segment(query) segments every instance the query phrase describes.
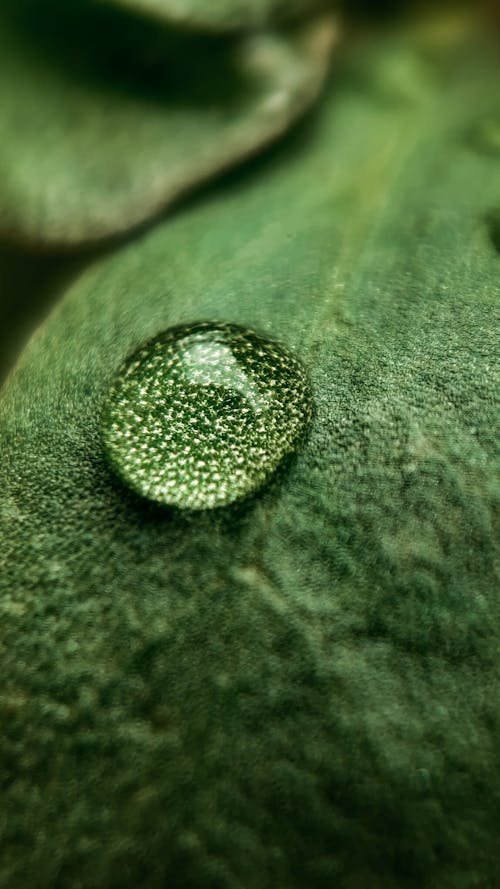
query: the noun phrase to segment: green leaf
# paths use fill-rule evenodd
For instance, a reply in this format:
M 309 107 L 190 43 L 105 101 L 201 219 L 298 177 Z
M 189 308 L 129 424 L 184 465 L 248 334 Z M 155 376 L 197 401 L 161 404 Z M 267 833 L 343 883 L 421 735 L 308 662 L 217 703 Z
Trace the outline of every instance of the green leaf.
M 469 889 L 496 883 L 499 829 L 499 599 L 495 576 L 498 444 L 498 382 L 495 358 L 500 259 L 487 227 L 500 195 L 495 154 L 478 150 L 469 134 L 498 112 L 498 59 L 488 37 L 465 28 L 369 35 L 346 48 L 320 113 L 283 148 L 82 276 L 30 344 L 4 394 L 2 421 L 2 696 L 1 771 L 5 779 L 0 817 L 3 886 L 17 887 L 177 887 L 202 889 L 367 889 Z M 114 481 L 102 452 L 99 431 L 100 410 L 115 369 L 132 349 L 170 325 L 206 319 L 242 323 L 280 340 L 307 364 L 316 412 L 309 441 L 281 482 L 242 508 L 192 517 L 147 505 Z
M 262 27 L 276 21 L 289 19 L 326 5 L 327 0 L 99 0 L 103 2 L 112 3 L 167 22 L 185 28 L 206 29 L 216 31 L 224 31 L 245 28 Z
M 286 35 L 268 32 L 230 42 L 193 42 L 143 25 L 144 34 L 135 20 L 115 14 L 82 15 L 77 7 L 53 18 L 30 10 L 17 18 L 3 9 L 0 36 L 0 235 L 13 241 L 59 247 L 91 242 L 127 231 L 164 209 L 193 187 L 248 156 L 282 134 L 317 96 L 328 68 L 334 27 L 330 18 L 315 19 Z

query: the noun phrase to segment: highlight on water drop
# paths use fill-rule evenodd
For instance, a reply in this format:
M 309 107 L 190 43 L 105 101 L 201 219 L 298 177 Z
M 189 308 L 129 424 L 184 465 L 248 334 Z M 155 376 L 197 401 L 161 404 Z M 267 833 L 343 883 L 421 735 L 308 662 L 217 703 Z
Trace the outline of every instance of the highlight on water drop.
M 234 324 L 202 322 L 170 328 L 146 343 L 129 357 L 118 371 L 105 400 L 102 416 L 102 435 L 105 452 L 116 475 L 136 493 L 157 503 L 189 510 L 202 510 L 229 505 L 250 495 L 268 481 L 285 458 L 296 450 L 304 436 L 312 416 L 312 402 L 305 370 L 300 361 L 284 346 L 253 331 Z

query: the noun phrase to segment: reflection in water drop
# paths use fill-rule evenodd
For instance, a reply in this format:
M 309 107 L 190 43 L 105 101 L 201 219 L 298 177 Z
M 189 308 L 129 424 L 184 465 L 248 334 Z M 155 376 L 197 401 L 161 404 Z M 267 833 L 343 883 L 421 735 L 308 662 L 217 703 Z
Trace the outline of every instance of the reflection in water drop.
M 144 345 L 128 359 L 119 371 L 108 395 L 103 412 L 103 439 L 106 452 L 117 475 L 136 492 L 156 502 L 196 510 L 226 505 L 247 496 L 268 480 L 285 456 L 293 452 L 302 438 L 311 417 L 311 401 L 304 369 L 298 360 L 280 345 L 249 330 L 231 324 L 200 323 L 172 328 Z

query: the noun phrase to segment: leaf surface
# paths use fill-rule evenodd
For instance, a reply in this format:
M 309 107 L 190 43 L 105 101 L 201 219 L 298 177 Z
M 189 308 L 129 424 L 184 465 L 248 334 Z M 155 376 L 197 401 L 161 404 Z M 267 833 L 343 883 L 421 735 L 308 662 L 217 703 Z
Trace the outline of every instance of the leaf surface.
M 499 824 L 499 599 L 495 569 L 498 503 L 498 380 L 495 360 L 500 258 L 487 226 L 500 195 L 495 152 L 479 150 L 471 133 L 498 113 L 498 60 L 488 38 L 468 28 L 368 36 L 346 49 L 319 115 L 284 148 L 83 275 L 30 344 L 4 393 L 2 419 L 2 773 L 9 776 L 0 813 L 3 884 L 12 887 L 118 887 L 143 885 L 228 889 L 330 889 L 470 888 L 496 885 Z M 149 506 L 115 483 L 101 452 L 98 418 L 111 378 L 127 352 L 170 325 L 204 319 L 246 324 L 286 343 L 308 366 L 317 411 L 309 440 L 281 481 L 238 510 L 189 517 Z

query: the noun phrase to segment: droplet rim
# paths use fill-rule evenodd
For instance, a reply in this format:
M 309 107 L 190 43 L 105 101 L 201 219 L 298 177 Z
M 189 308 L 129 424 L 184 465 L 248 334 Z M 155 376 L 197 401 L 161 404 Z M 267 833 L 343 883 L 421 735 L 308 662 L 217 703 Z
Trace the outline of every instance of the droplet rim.
M 200 513 L 224 509 L 254 498 L 279 472 L 287 461 L 294 456 L 306 440 L 314 414 L 314 407 L 311 389 L 305 365 L 288 346 L 256 329 L 231 322 L 211 321 L 203 320 L 174 325 L 151 337 L 134 348 L 114 371 L 103 399 L 100 420 L 101 441 L 106 458 L 115 478 L 125 487 L 143 500 L 160 508 L 177 510 L 183 513 Z M 141 355 L 159 344 L 167 346 L 180 338 L 180 334 L 212 332 L 219 331 L 224 334 L 248 335 L 262 341 L 264 345 L 278 350 L 299 375 L 302 386 L 303 418 L 275 463 L 253 474 L 251 480 L 245 489 L 214 503 L 200 505 L 181 503 L 178 498 L 157 497 L 145 491 L 138 481 L 126 473 L 122 464 L 116 455 L 120 453 L 108 435 L 112 413 L 113 397 L 120 389 L 120 382 L 136 370 Z

